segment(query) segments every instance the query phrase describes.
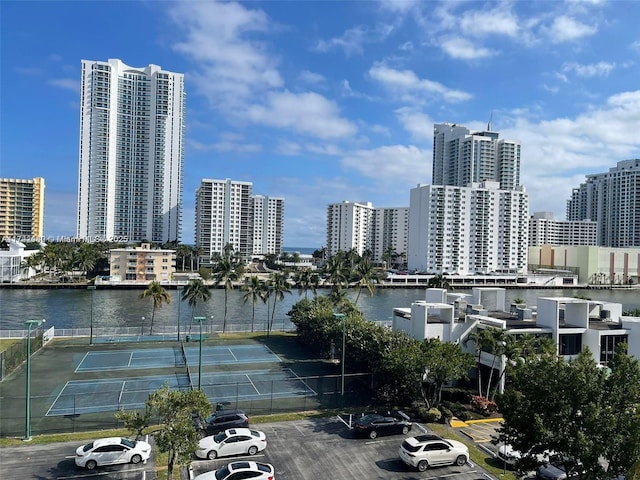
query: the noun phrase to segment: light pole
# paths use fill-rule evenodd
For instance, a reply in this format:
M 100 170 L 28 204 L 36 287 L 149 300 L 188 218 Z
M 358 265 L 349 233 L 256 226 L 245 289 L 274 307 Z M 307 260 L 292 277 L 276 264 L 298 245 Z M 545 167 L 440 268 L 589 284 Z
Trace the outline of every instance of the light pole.
M 202 366 L 202 342 L 203 338 L 202 329 L 202 325 L 207 319 L 207 317 L 194 317 L 193 320 L 198 322 L 200 326 L 199 331 L 199 351 L 198 374 L 198 390 L 201 390 Z
M 90 318 L 90 340 L 89 342 L 91 346 L 93 343 L 93 322 L 94 318 L 93 316 L 94 294 L 95 289 L 96 291 L 96 287 L 97 286 L 93 285 L 92 286 L 88 286 L 87 289 L 90 290 L 91 299 Z
M 182 293 L 183 287 L 178 285 L 177 289 L 178 295 L 178 304 L 177 325 L 177 340 L 179 343 L 180 339 L 180 321 L 181 311 Z
M 26 375 L 26 397 L 25 420 L 25 441 L 31 441 L 31 422 L 30 405 L 31 401 L 30 388 L 30 360 L 31 354 L 30 337 L 33 326 L 36 328 L 43 324 L 46 320 L 42 319 L 43 320 L 29 320 L 25 321 L 25 325 L 27 328 L 27 352 Z
M 346 335 L 346 315 L 342 313 L 333 313 L 334 319 L 342 321 L 342 340 L 341 363 L 341 396 L 344 397 L 345 375 L 345 357 Z

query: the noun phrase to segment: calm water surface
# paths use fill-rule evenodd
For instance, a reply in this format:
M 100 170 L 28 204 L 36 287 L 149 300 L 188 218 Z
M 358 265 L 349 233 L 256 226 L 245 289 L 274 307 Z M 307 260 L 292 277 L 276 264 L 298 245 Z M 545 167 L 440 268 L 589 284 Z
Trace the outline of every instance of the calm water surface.
M 53 289 L 49 290 L 9 289 L 0 289 L 0 330 L 23 329 L 25 320 L 46 318 L 48 324 L 57 328 L 80 328 L 89 326 L 92 310 L 92 292 L 84 289 Z M 93 313 L 94 327 L 139 326 L 149 324 L 152 313 L 152 300 L 139 298 L 143 290 L 98 290 L 93 291 Z M 172 301 L 168 304 L 163 304 L 155 313 L 154 325 L 176 326 L 179 312 L 181 325 L 186 325 L 193 316 L 206 316 L 216 330 L 221 330 L 224 314 L 225 293 L 224 289 L 211 289 L 212 295 L 208 302 L 198 304 L 194 313 L 186 302 L 179 302 L 178 290 L 168 290 Z M 552 296 L 586 296 L 592 299 L 622 303 L 624 310 L 640 308 L 640 290 L 595 290 L 569 289 L 543 290 L 515 289 L 506 291 L 507 304 L 516 297 L 523 298 L 528 305 L 537 305 L 537 297 Z M 378 288 L 371 297 L 363 291 L 357 304 L 368 320 L 390 321 L 393 307 L 409 307 L 412 301 L 424 299 L 425 289 L 384 289 Z M 250 330 L 252 321 L 252 303 L 243 301 L 244 292 L 235 290 L 228 292 L 227 305 L 228 330 Z M 302 298 L 295 289 L 281 302 L 277 302 L 273 328 L 277 330 L 292 327 L 286 314 L 294 303 Z M 260 301 L 255 307 L 255 324 L 257 329 L 263 329 L 267 318 L 267 305 Z M 471 290 L 455 290 L 464 293 L 471 293 Z M 319 290 L 319 294 L 325 294 L 329 290 Z M 351 300 L 356 297 L 353 290 Z M 269 308 L 274 307 L 271 299 Z

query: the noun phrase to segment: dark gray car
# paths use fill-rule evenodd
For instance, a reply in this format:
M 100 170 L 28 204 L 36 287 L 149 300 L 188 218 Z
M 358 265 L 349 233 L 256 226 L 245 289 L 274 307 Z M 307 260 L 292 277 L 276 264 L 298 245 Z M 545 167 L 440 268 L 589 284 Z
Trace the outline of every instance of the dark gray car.
M 229 410 L 219 410 L 205 420 L 198 419 L 196 425 L 198 429 L 207 435 L 212 435 L 226 430 L 231 428 L 248 427 L 249 423 L 249 419 L 243 410 L 237 409 L 231 409 Z

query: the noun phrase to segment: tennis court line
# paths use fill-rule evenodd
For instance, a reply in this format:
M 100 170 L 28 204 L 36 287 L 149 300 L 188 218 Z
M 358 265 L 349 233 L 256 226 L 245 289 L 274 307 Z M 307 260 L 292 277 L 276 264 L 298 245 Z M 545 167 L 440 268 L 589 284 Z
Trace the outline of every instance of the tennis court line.
M 74 371 L 74 373 L 79 373 L 79 370 L 81 366 L 89 354 L 91 352 L 87 351 L 77 366 Z
M 256 388 L 255 384 L 254 384 L 249 376 L 245 374 L 245 375 L 247 379 L 254 389 L 258 395 L 261 395 L 260 391 Z
M 274 356 L 279 360 L 277 361 L 282 363 L 282 359 L 269 348 L 268 346 L 264 345 L 264 348 L 272 355 Z
M 231 347 L 226 348 L 236 362 L 238 362 L 238 358 L 236 357 L 231 349 Z

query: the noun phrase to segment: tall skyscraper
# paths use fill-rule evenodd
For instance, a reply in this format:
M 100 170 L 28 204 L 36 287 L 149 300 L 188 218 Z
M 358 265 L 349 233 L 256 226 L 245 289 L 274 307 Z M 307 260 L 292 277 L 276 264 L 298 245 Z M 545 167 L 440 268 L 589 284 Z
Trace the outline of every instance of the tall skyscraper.
M 215 253 L 222 254 L 226 245 L 231 244 L 236 252 L 247 258 L 253 254 L 278 254 L 282 251 L 284 216 L 284 198 L 253 195 L 253 183 L 229 180 L 202 179 L 200 186 L 196 191 L 195 222 L 196 246 L 200 248 L 200 258 L 206 263 Z
M 354 202 L 344 201 L 340 203 L 329 204 L 327 208 L 327 214 L 326 218 L 327 224 L 326 228 L 327 236 L 327 253 L 329 257 L 334 255 L 341 251 L 347 251 L 354 249 L 360 256 L 367 250 L 372 251 L 374 222 L 374 208 L 371 202 L 362 203 Z
M 472 132 L 463 126 L 448 123 L 434 124 L 434 143 L 433 150 L 432 183 L 436 185 L 447 185 L 467 187 L 474 183 L 485 181 L 498 181 L 502 190 L 511 190 L 517 188 L 520 184 L 520 164 L 521 146 L 519 142 L 499 139 L 499 133 L 492 131 L 489 123 L 487 131 L 477 132 Z
M 284 220 L 284 199 L 279 197 L 273 197 L 261 195 L 255 195 L 251 197 L 253 226 L 252 239 L 252 253 L 257 254 L 264 254 L 268 253 L 279 254 L 282 252 L 282 248 Z
M 515 190 L 500 190 L 498 182 L 484 182 L 468 187 L 433 185 L 419 185 L 410 191 L 410 207 L 408 253 L 408 268 L 431 273 L 456 273 L 465 274 L 499 272 L 504 273 L 526 273 L 528 253 L 528 195 L 522 187 Z
M 640 247 L 640 159 L 633 159 L 618 162 L 616 167 L 610 168 L 609 172 L 597 174 L 587 175 L 586 182 L 573 189 L 571 197 L 567 202 L 567 221 L 590 220 L 598 223 L 598 245 L 609 247 Z
M 377 262 L 382 262 L 386 257 L 387 251 L 394 254 L 399 256 L 395 259 L 395 263 L 402 265 L 406 263 L 406 259 L 408 246 L 408 233 L 409 211 L 409 207 L 383 207 L 374 209 L 374 227 L 372 247 L 373 259 Z
M 30 241 L 40 241 L 44 235 L 44 197 L 45 183 L 43 178 L 38 177 L 33 180 L 4 178 L 0 179 L 0 238 L 13 238 L 21 242 Z
M 116 59 L 110 59 L 106 62 L 82 60 L 77 231 L 78 237 L 92 241 L 100 239 L 135 242 L 146 240 L 161 243 L 180 240 L 183 186 L 184 134 L 185 95 L 183 74 L 166 71 L 156 65 L 139 68 L 131 67 Z

